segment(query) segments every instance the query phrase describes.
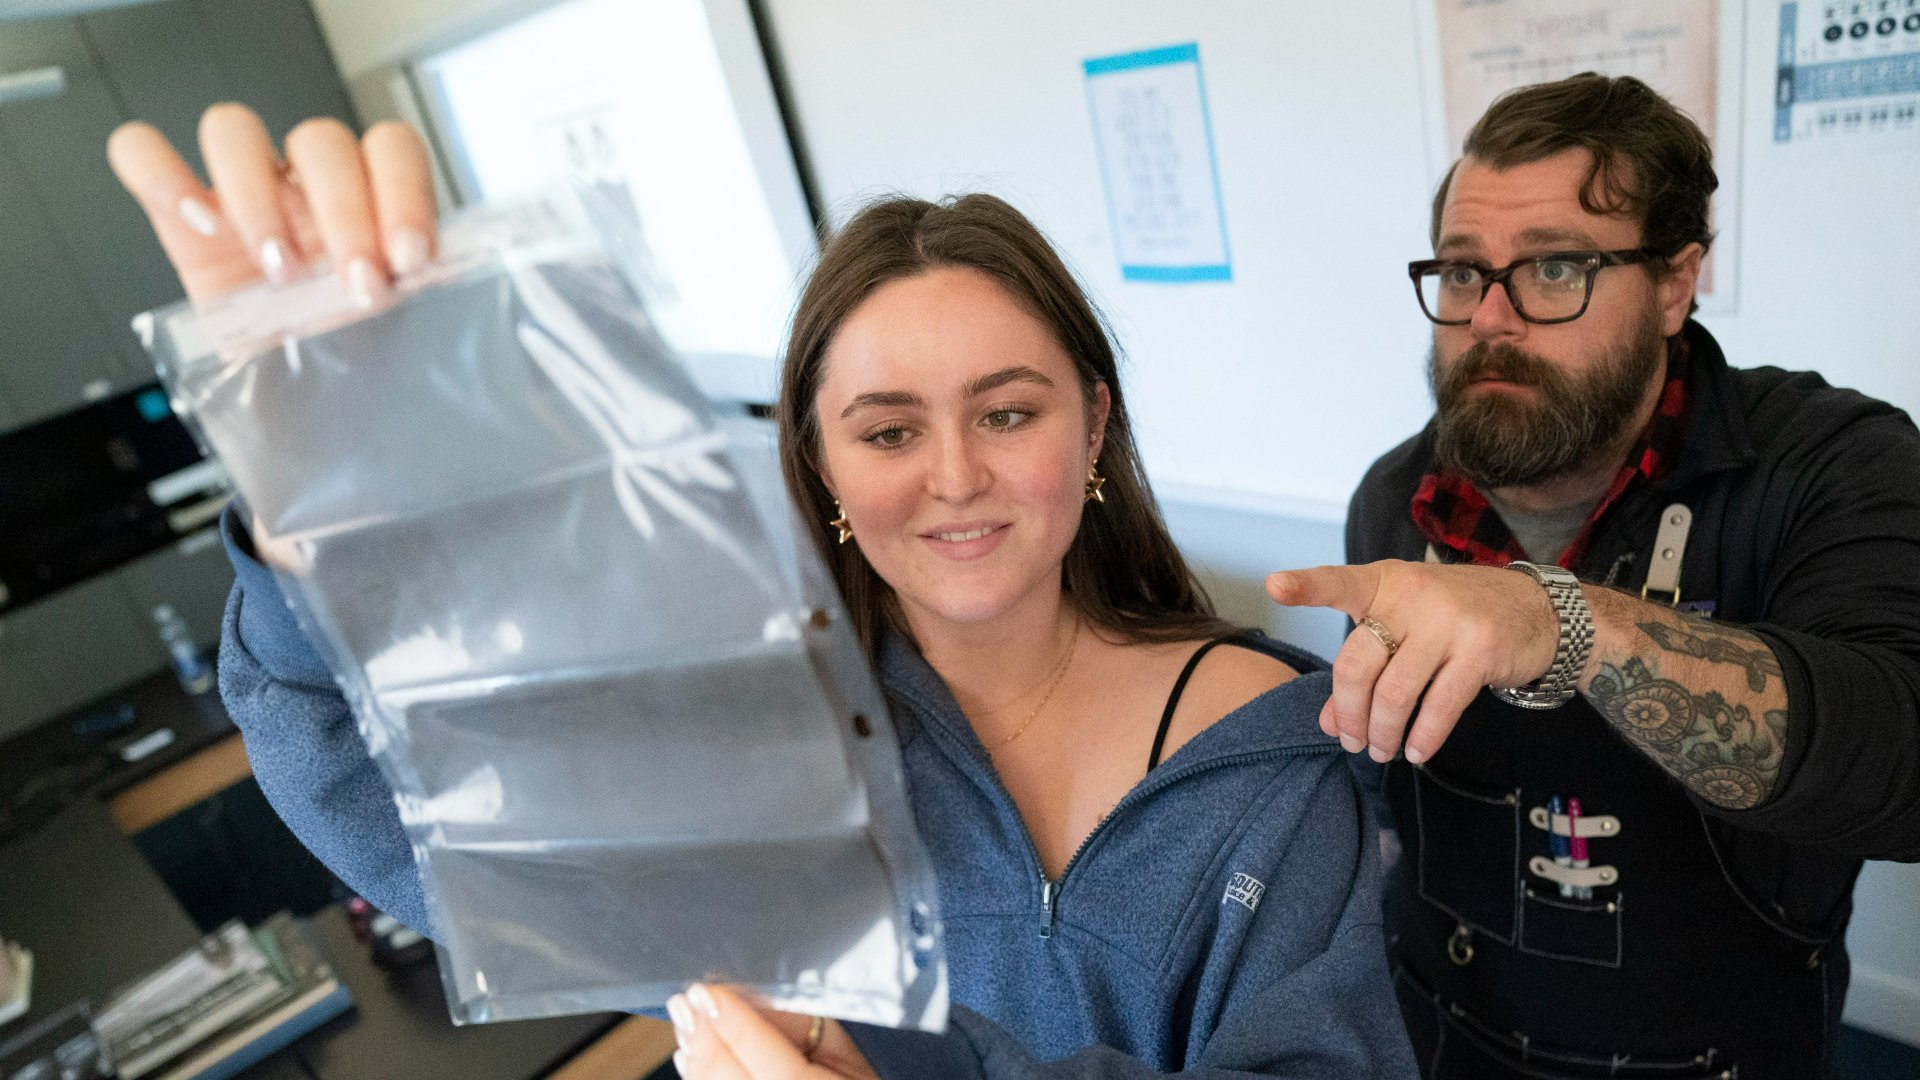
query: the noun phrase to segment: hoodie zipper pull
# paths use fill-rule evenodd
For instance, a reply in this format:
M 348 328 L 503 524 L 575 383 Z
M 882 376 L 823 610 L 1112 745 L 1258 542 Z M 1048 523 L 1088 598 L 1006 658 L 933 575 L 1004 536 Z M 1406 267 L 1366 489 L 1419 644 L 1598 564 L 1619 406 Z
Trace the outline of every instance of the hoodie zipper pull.
M 1041 904 L 1044 918 L 1039 931 L 1040 938 L 1047 939 L 1052 936 L 1054 924 L 1057 884 L 1043 877 L 1041 881 Z

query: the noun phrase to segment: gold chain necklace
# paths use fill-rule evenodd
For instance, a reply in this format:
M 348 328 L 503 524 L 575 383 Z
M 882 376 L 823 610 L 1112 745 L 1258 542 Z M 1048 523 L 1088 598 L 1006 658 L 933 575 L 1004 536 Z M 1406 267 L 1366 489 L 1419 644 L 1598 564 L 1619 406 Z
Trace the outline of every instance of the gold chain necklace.
M 1077 644 L 1080 622 L 1076 618 L 1073 633 L 1067 650 L 1053 672 L 1044 695 L 1025 720 L 1014 732 L 995 743 L 989 750 L 989 754 L 1006 746 L 1021 736 L 1033 723 L 1053 695 L 1068 669 Z

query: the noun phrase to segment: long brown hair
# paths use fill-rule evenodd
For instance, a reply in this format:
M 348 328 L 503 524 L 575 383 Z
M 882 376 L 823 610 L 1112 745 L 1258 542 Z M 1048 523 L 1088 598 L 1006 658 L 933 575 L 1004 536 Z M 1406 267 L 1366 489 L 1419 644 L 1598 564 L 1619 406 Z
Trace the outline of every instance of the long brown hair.
M 986 274 L 1050 329 L 1074 362 L 1084 399 L 1090 405 L 1098 383 L 1108 386 L 1111 404 L 1098 468 L 1106 478 L 1104 503 L 1089 504 L 1062 564 L 1063 586 L 1080 612 L 1096 627 L 1131 641 L 1171 641 L 1207 636 L 1230 628 L 1216 617 L 1209 599 L 1169 537 L 1141 468 L 1118 379 L 1116 356 L 1106 325 L 1039 230 L 1015 208 L 990 194 L 967 194 L 935 203 L 908 197 L 886 197 L 868 204 L 828 240 L 796 309 L 787 346 L 776 413 L 783 474 L 804 524 L 842 591 L 861 640 L 872 653 L 885 625 L 907 634 L 889 588 L 854 545 L 837 543 L 828 523 L 837 513 L 818 471 L 821 428 L 814 406 L 827 351 L 840 325 L 866 298 L 883 285 L 940 267 L 968 267 Z

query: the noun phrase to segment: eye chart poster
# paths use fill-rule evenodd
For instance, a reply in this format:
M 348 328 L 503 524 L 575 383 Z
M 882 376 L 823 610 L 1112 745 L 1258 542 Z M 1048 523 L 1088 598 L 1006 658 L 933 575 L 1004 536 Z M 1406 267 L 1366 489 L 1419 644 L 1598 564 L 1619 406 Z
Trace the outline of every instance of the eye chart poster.
M 1208 109 L 1197 44 L 1186 44 L 1085 60 L 1083 67 L 1116 250 L 1126 281 L 1169 283 L 1231 280 L 1231 267 Z
M 1780 4 L 1773 142 L 1829 148 L 1883 146 L 1920 147 L 1920 0 L 1853 0 L 1814 2 Z
M 1509 90 L 1590 71 L 1641 78 L 1693 118 L 1714 144 L 1715 164 L 1721 183 L 1713 208 L 1716 241 L 1702 275 L 1699 298 L 1704 310 L 1726 312 L 1734 307 L 1737 234 L 1742 4 L 1739 0 L 1415 0 L 1427 68 L 1430 165 L 1435 183 L 1458 156 L 1467 133 L 1496 97 Z

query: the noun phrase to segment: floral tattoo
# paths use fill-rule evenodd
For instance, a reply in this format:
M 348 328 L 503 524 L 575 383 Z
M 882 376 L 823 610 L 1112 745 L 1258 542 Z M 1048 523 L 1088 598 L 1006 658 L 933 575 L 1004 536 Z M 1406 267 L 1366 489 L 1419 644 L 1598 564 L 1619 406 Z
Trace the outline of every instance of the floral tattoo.
M 1778 777 L 1786 739 L 1787 714 L 1784 709 L 1765 709 L 1756 720 L 1754 708 L 1731 701 L 1718 690 L 1698 690 L 1659 675 L 1656 655 L 1630 657 L 1620 664 L 1602 664 L 1587 691 L 1603 718 L 1691 790 L 1714 804 L 1738 810 L 1756 806 L 1771 793 Z M 1683 628 L 1659 622 L 1641 622 L 1638 627 L 1663 651 L 1708 662 L 1734 664 L 1745 669 L 1747 688 L 1758 695 L 1768 690 L 1768 680 L 1782 678 L 1779 663 L 1760 639 L 1735 628 L 1702 625 L 1690 620 Z

